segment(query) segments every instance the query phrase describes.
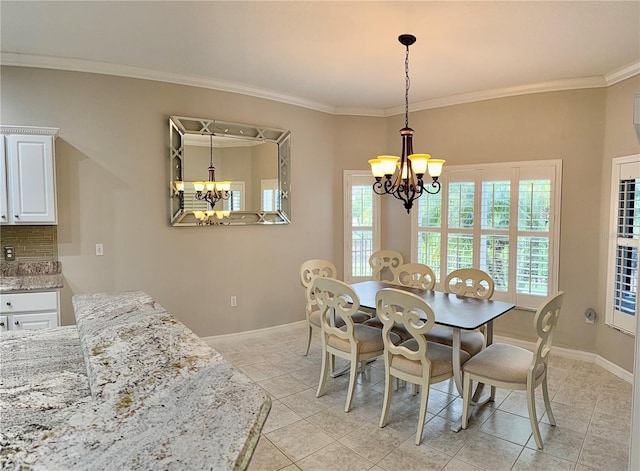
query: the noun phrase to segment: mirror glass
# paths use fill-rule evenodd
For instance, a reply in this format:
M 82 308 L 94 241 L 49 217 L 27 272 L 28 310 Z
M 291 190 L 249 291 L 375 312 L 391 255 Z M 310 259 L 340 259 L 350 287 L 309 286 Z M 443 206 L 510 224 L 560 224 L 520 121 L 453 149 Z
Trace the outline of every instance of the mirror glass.
M 290 155 L 290 131 L 216 120 L 170 116 L 170 221 L 173 226 L 270 224 L 288 224 L 290 220 L 290 182 L 289 177 Z M 198 193 L 198 184 L 204 184 L 204 188 Z

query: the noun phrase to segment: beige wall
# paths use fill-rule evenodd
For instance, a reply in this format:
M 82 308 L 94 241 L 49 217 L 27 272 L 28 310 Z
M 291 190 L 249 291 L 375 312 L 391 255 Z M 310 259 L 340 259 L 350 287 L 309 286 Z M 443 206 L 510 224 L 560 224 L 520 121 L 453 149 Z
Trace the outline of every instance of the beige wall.
M 207 336 L 271 326 L 303 319 L 302 294 L 298 279 L 299 263 L 308 258 L 333 259 L 342 274 L 343 256 L 342 225 L 342 170 L 367 169 L 367 159 L 384 152 L 398 153 L 403 117 L 379 118 L 335 116 L 260 99 L 185 86 L 88 74 L 10 67 L 2 67 L 2 123 L 60 127 L 56 148 L 59 210 L 58 243 L 66 284 L 63 294 L 63 322 L 72 323 L 70 300 L 75 293 L 143 289 L 200 335 Z M 597 352 L 630 371 L 634 342 L 602 326 L 603 308 L 602 247 L 603 195 L 608 191 L 608 162 L 613 155 L 633 153 L 633 129 L 622 131 L 630 117 L 628 101 L 638 89 L 637 80 L 609 88 L 525 95 L 412 113 L 410 121 L 416 133 L 414 148 L 458 164 L 563 158 L 560 288 L 568 292 L 556 339 L 558 345 Z M 274 227 L 170 228 L 168 222 L 167 120 L 170 114 L 215 118 L 292 130 L 292 225 Z M 383 199 L 383 246 L 400 249 L 407 259 L 411 256 L 410 218 L 393 198 Z M 517 311 L 503 317 L 496 327 L 497 333 L 531 339 L 532 313 Z M 593 306 L 601 315 L 595 326 L 584 323 L 583 311 Z M 94 244 L 105 243 L 105 257 L 94 257 Z M 229 296 L 238 295 L 238 308 L 229 307 Z
M 23 68 L 5 67 L 1 68 L 2 123 L 60 127 L 56 147 L 59 224 L 58 229 L 59 257 L 66 283 L 61 295 L 63 324 L 73 323 L 71 300 L 73 294 L 117 290 L 144 290 L 201 336 L 255 329 L 303 319 L 303 295 L 297 273 L 302 260 L 313 257 L 330 259 L 334 258 L 333 229 L 334 199 L 341 197 L 326 187 L 333 179 L 333 121 L 330 115 L 255 98 L 178 85 L 89 74 Z M 172 228 L 168 222 L 168 119 L 170 114 L 214 118 L 292 130 L 292 213 L 294 224 L 283 226 Z M 95 257 L 95 243 L 103 243 L 105 256 Z M 238 296 L 238 307 L 230 308 L 230 295 Z
M 610 212 L 611 162 L 612 158 L 640 153 L 640 148 L 632 124 L 634 94 L 640 92 L 640 75 L 607 88 L 604 141 L 604 158 L 599 169 L 601 173 L 602 198 L 600 202 L 599 235 L 599 260 L 601 269 L 597 272 L 598 286 L 598 303 L 596 309 L 599 315 L 597 322 L 596 352 L 606 359 L 630 371 L 633 367 L 634 341 L 633 337 L 610 328 L 604 324 L 606 291 L 607 261 L 609 222 Z

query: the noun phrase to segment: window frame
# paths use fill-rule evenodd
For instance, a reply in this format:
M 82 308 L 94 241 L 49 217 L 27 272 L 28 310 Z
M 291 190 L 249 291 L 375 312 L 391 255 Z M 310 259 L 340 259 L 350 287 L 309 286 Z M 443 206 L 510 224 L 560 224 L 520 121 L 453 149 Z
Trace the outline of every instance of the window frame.
M 528 231 L 518 229 L 518 212 L 519 182 L 526 180 L 538 178 L 537 173 L 545 173 L 544 178 L 551 179 L 551 194 L 549 222 L 549 231 L 544 233 L 549 237 L 548 295 L 552 295 L 559 290 L 559 262 L 562 173 L 562 159 L 446 166 L 440 179 L 442 198 L 440 227 L 424 231 L 440 234 L 440 255 L 440 269 L 437 278 L 436 289 L 442 290 L 447 270 L 447 241 L 450 233 L 464 233 L 473 235 L 473 267 L 480 267 L 481 242 L 482 236 L 495 234 L 508 235 L 510 248 L 509 261 L 508 291 L 496 291 L 492 299 L 511 302 L 524 309 L 535 309 L 546 296 L 518 293 L 516 283 L 518 238 Z M 510 222 L 508 230 L 488 229 L 482 228 L 482 182 L 504 181 L 506 175 L 510 179 Z M 449 206 L 449 184 L 449 182 L 474 181 L 474 220 L 473 227 L 461 230 L 448 228 Z M 414 210 L 411 217 L 411 256 L 413 261 L 418 261 L 418 248 L 419 236 L 424 228 L 418 226 L 418 210 Z M 431 195 L 422 195 L 419 201 Z
M 608 240 L 607 267 L 607 282 L 605 316 L 605 324 L 623 332 L 635 336 L 639 310 L 640 296 L 638 296 L 638 280 L 636 279 L 635 315 L 630 316 L 614 309 L 615 287 L 616 277 L 618 237 L 618 206 L 619 186 L 621 181 L 640 177 L 640 154 L 627 155 L 629 156 L 616 157 L 612 159 L 611 183 L 610 192 L 610 207 L 608 231 L 605 235 Z M 640 253 L 640 240 L 636 238 L 625 239 L 634 243 L 623 244 L 628 247 L 636 247 Z
M 372 203 L 373 225 L 371 226 L 372 234 L 372 251 L 380 250 L 381 243 L 380 210 L 380 197 L 373 193 L 372 187 L 374 179 L 369 170 L 343 170 L 343 229 L 344 279 L 345 283 L 353 283 L 366 280 L 371 279 L 371 275 L 367 276 L 353 276 L 351 268 L 353 259 L 352 231 L 354 227 L 352 223 L 352 188 L 355 186 L 366 186 L 371 190 L 372 196 Z

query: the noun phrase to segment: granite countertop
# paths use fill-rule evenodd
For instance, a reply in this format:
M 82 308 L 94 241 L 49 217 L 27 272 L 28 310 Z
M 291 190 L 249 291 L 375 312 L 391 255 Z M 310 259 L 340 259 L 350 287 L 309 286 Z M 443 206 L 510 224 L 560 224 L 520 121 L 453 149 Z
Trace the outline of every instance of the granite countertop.
M 77 326 L 18 333 L 0 337 L 0 364 L 2 368 L 0 387 L 0 412 L 3 418 L 3 429 L 0 436 L 0 467 L 11 469 L 101 469 L 105 470 L 136 469 L 201 469 L 224 470 L 246 469 L 270 407 L 270 399 L 263 390 L 223 358 L 146 294 L 141 292 L 76 295 L 73 300 Z M 5 426 L 5 411 L 12 409 L 30 411 L 29 421 L 22 421 L 10 414 Z M 13 373 L 5 375 L 5 369 L 10 361 Z M 85 369 L 78 368 L 80 357 Z
M 61 263 L 57 261 L 24 261 L 4 262 L 0 262 L 0 293 L 39 291 L 44 290 L 59 289 L 63 287 L 63 276 L 61 273 Z

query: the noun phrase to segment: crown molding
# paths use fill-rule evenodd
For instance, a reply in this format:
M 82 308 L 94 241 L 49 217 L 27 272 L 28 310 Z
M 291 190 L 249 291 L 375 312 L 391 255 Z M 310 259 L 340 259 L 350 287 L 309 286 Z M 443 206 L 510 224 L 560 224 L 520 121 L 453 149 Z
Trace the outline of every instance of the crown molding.
M 21 125 L 0 125 L 0 134 L 10 134 L 33 135 L 43 135 L 57 137 L 60 128 L 46 127 L 20 126 Z
M 184 74 L 178 74 L 150 69 L 95 61 L 28 54 L 2 52 L 0 58 L 0 65 L 41 68 L 109 75 L 131 78 L 151 80 L 210 89 L 227 92 L 236 93 L 302 107 L 331 114 L 335 112 L 334 107 L 302 98 L 244 84 L 212 79 L 200 76 L 192 76 Z
M 508 97 L 538 93 L 593 88 L 601 88 L 607 86 L 604 77 L 598 76 L 590 77 L 561 80 L 511 87 L 460 94 L 419 102 L 410 105 L 410 111 L 418 111 L 475 102 Z M 404 113 L 404 106 L 385 109 L 385 116 L 392 116 Z
M 611 72 L 605 75 L 606 86 L 609 86 L 632 77 L 636 75 L 640 74 L 640 62 L 636 62 L 628 65 L 624 67 Z
M 110 75 L 172 83 L 246 95 L 301 107 L 334 115 L 342 115 L 376 117 L 387 117 L 404 114 L 404 106 L 381 109 L 337 107 L 274 91 L 244 84 L 212 79 L 200 76 L 193 76 L 109 63 L 68 58 L 6 52 L 1 52 L 0 65 L 41 68 Z M 409 108 L 412 112 L 513 96 L 556 91 L 606 87 L 640 74 L 640 62 L 636 62 L 602 76 L 597 76 L 560 80 L 475 92 L 447 96 L 411 104 Z

